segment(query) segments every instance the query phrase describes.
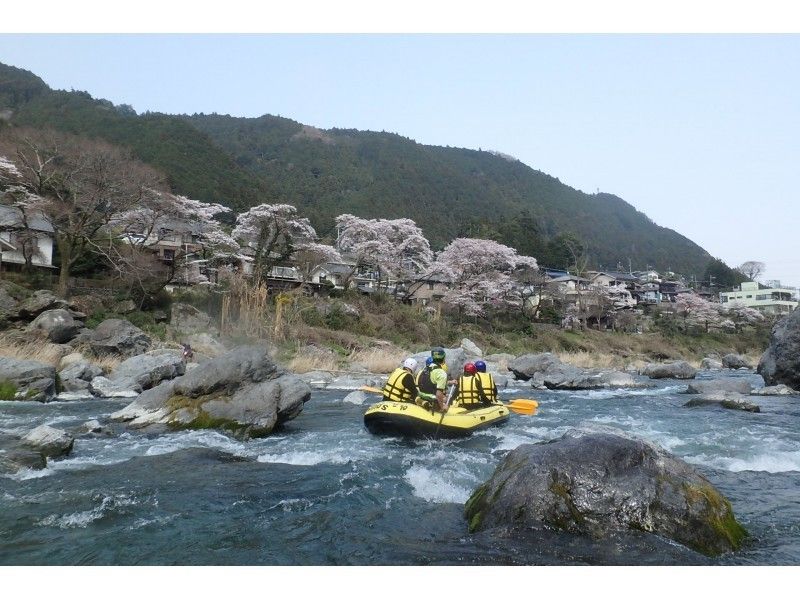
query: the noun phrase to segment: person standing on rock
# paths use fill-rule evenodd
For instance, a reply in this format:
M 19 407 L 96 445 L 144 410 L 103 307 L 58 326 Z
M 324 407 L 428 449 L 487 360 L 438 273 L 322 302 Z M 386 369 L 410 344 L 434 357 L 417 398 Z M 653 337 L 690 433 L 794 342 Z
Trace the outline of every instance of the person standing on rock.
M 486 372 L 487 367 L 485 361 L 479 360 L 475 362 L 476 373 L 475 375 L 478 379 L 486 397 L 493 402 L 498 402 L 498 392 L 496 384 L 491 373 Z
M 182 356 L 183 361 L 185 364 L 191 362 L 193 355 L 193 351 L 191 347 L 187 342 L 182 344 L 183 349 Z
M 418 398 L 419 392 L 414 379 L 414 373 L 418 367 L 418 363 L 414 358 L 409 357 L 396 369 L 392 372 L 382 390 L 383 399 L 389 401 L 409 402 L 413 403 Z

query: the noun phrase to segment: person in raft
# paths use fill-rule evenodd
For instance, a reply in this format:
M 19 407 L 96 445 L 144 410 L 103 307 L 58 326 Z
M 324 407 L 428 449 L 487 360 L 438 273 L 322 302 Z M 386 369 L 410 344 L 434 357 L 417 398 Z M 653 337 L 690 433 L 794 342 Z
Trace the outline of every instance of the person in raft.
M 431 350 L 431 355 L 426 361 L 426 367 L 420 374 L 417 379 L 417 384 L 421 394 L 420 400 L 427 403 L 420 406 L 430 407 L 434 406 L 431 399 L 435 399 L 435 406 L 440 412 L 444 410 L 446 399 L 445 393 L 448 382 L 445 359 L 445 350 L 437 347 Z
M 477 375 L 476 364 L 469 362 L 464 365 L 463 374 L 459 377 L 457 394 L 455 398 L 459 405 L 469 410 L 477 409 L 491 405 L 492 401 L 486 394 L 482 385 L 481 380 Z
M 482 388 L 486 396 L 493 402 L 498 402 L 498 392 L 496 384 L 491 373 L 487 373 L 486 363 L 481 360 L 475 361 L 475 367 L 477 371 L 475 375 L 479 380 Z
M 410 357 L 405 359 L 401 366 L 396 369 L 390 374 L 388 379 L 382 390 L 383 400 L 387 400 L 403 402 L 414 402 L 418 398 L 419 392 L 414 379 L 414 373 L 418 367 L 418 363 L 414 358 Z

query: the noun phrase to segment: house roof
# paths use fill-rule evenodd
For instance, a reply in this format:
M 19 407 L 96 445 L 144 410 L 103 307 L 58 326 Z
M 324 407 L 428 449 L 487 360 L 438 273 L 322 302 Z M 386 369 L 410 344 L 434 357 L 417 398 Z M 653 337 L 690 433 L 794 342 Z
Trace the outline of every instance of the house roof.
M 0 228 L 11 229 L 19 229 L 24 228 L 23 221 L 23 215 L 20 209 L 15 207 L 0 205 Z M 32 230 L 49 233 L 53 233 L 54 229 L 48 220 L 40 213 L 28 215 L 28 227 Z
M 577 282 L 584 282 L 588 283 L 589 281 L 588 279 L 580 277 L 573 275 L 565 275 L 552 279 L 551 282 L 568 282 L 572 281 Z

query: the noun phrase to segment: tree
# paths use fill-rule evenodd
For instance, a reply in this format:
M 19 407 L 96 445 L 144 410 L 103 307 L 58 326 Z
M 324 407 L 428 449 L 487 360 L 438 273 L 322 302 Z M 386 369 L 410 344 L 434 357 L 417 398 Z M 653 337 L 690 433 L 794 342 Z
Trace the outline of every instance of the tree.
M 415 222 L 410 219 L 366 219 L 347 214 L 336 217 L 338 233 L 337 246 L 341 252 L 349 254 L 356 260 L 346 282 L 360 269 L 367 265 L 373 267 L 377 273 L 379 290 L 386 274 L 403 281 L 415 281 L 431 264 L 433 257 L 429 242 Z
M 676 313 L 683 318 L 684 330 L 688 330 L 691 326 L 702 327 L 707 333 L 711 327 L 719 327 L 722 323 L 723 319 L 721 316 L 721 305 L 717 303 L 713 303 L 693 293 L 682 293 L 678 295 L 675 304 Z
M 751 281 L 754 281 L 764 273 L 766 267 L 764 262 L 754 261 L 746 261 L 735 269 Z
M 466 315 L 483 316 L 489 307 L 500 309 L 511 307 L 523 308 L 522 288 L 515 279 L 522 271 L 538 269 L 537 261 L 531 257 L 518 255 L 515 249 L 490 240 L 479 239 L 459 238 L 450 243 L 437 257 L 436 261 L 426 275 L 443 277 L 450 282 L 451 287 L 442 299 L 444 303 Z
M 737 300 L 726 305 L 722 311 L 730 320 L 733 323 L 735 331 L 738 332 L 745 326 L 753 326 L 765 321 L 764 315 L 756 309 L 748 307 Z
M 708 264 L 704 273 L 703 279 L 710 282 L 714 286 L 722 288 L 732 288 L 747 280 L 745 276 L 736 270 L 731 268 L 723 261 L 717 258 L 713 258 Z
M 152 191 L 164 188 L 163 177 L 152 168 L 132 158 L 129 152 L 104 142 L 48 131 L 20 130 L 6 133 L 0 141 L 0 154 L 12 156 L 21 179 L 21 185 L 31 193 L 22 201 L 21 209 L 41 211 L 53 227 L 60 262 L 59 289 L 66 295 L 71 267 L 88 253 L 94 250 L 97 240 L 114 215 L 140 205 Z
M 328 263 L 341 261 L 341 256 L 337 250 L 332 246 L 314 242 L 300 246 L 294 253 L 293 259 L 301 276 L 302 282 L 309 282 L 315 269 Z
M 271 272 L 272 267 L 288 260 L 300 246 L 317 241 L 317 234 L 307 218 L 298 218 L 296 207 L 286 204 L 260 204 L 239 215 L 232 233 L 233 238 L 239 241 L 243 247 L 249 247 L 254 251 L 253 276 L 256 284 Z

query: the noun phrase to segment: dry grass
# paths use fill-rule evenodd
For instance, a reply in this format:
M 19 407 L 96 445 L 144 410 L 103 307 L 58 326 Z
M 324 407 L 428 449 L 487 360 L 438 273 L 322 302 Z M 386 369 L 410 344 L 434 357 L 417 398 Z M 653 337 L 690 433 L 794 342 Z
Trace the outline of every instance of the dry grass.
M 577 367 L 586 368 L 613 369 L 624 366 L 624 361 L 620 356 L 607 353 L 587 352 L 566 352 L 562 351 L 554 354 L 563 362 Z
M 287 365 L 288 369 L 295 373 L 301 374 L 313 371 L 338 371 L 341 367 L 337 358 L 333 355 L 328 355 L 313 353 L 302 353 L 294 356 Z
M 36 361 L 57 367 L 61 359 L 64 355 L 64 350 L 59 346 L 41 339 L 21 339 L 19 336 L 11 334 L 0 334 L 0 356 L 20 360 L 31 360 Z
M 388 374 L 398 367 L 409 354 L 408 352 L 396 347 L 376 347 L 367 349 L 353 351 L 348 357 L 349 362 L 363 366 L 372 373 Z

